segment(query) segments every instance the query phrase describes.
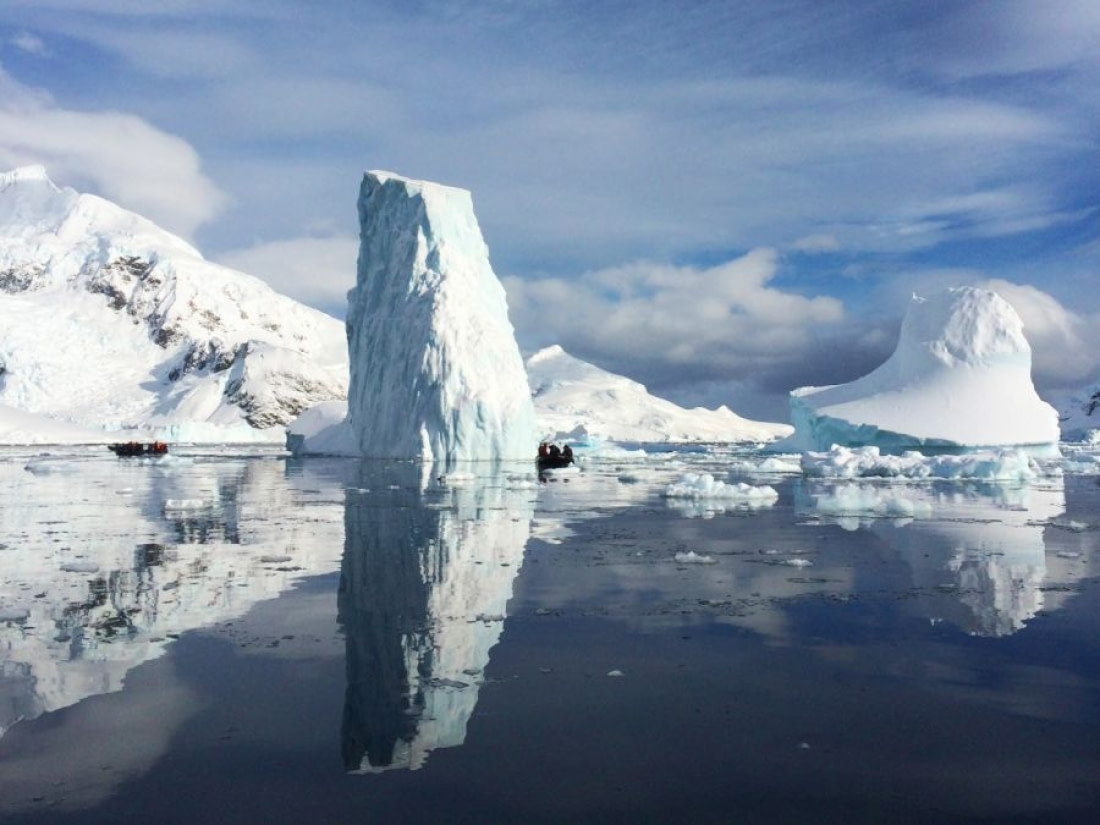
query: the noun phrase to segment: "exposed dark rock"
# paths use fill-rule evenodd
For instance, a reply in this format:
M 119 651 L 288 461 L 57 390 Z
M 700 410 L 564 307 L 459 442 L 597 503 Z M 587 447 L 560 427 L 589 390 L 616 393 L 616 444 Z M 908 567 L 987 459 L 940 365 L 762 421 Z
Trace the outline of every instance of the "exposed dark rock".
M 86 286 L 87 291 L 94 294 L 104 294 L 108 299 L 108 304 L 110 308 L 117 311 L 125 308 L 128 304 L 128 297 L 123 291 L 113 284 L 109 282 L 94 280 L 89 280 Z
M 38 287 L 37 280 L 45 272 L 42 266 L 11 269 L 0 272 L 0 291 L 12 294 L 22 293 Z
M 243 357 L 247 352 L 247 344 L 242 344 L 233 349 L 226 348 L 221 341 L 214 339 L 203 344 L 199 343 L 192 344 L 183 359 L 182 363 L 169 373 L 170 380 L 175 381 L 180 379 L 183 375 L 209 369 L 210 373 L 218 373 L 230 368 L 238 357 Z

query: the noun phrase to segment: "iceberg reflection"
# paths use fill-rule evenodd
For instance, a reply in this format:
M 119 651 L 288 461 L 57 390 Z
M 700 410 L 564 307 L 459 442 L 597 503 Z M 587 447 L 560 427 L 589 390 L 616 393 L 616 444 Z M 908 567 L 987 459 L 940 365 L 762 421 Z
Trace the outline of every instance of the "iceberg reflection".
M 1051 608 L 1045 586 L 1049 578 L 1044 529 L 1065 512 L 1065 494 L 1061 478 L 1047 479 L 1042 486 L 1009 484 L 939 481 L 924 485 L 865 482 L 812 482 L 799 487 L 795 496 L 799 513 L 825 519 L 850 530 L 867 529 L 879 536 L 909 569 L 914 588 L 933 597 L 935 601 L 921 600 L 933 620 L 946 620 L 969 633 L 982 636 L 1006 636 L 1017 632 L 1044 607 Z
M 512 487 L 503 475 L 465 479 L 458 485 L 425 484 L 416 465 L 395 468 L 383 484 L 368 464 L 363 464 L 359 489 L 373 489 L 370 497 L 349 489 L 345 519 L 345 544 L 337 609 L 346 639 L 347 686 L 342 727 L 342 751 L 346 769 L 355 772 L 377 772 L 397 768 L 420 769 L 431 750 L 461 745 L 475 705 L 490 651 L 501 635 L 506 608 L 530 533 L 537 491 Z

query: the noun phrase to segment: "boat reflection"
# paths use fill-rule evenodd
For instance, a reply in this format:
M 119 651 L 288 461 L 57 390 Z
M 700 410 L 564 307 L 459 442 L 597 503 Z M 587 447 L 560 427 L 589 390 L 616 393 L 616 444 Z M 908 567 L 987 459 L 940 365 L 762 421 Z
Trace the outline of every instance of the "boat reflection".
M 431 750 L 462 745 L 492 648 L 501 636 L 506 609 L 529 536 L 537 492 L 500 474 L 462 478 L 460 483 L 425 482 L 421 469 L 413 464 L 382 481 L 364 464 L 361 479 L 349 488 L 345 514 L 345 544 L 338 599 L 339 620 L 345 633 L 347 682 L 342 728 L 342 753 L 347 770 L 360 773 L 421 768 Z

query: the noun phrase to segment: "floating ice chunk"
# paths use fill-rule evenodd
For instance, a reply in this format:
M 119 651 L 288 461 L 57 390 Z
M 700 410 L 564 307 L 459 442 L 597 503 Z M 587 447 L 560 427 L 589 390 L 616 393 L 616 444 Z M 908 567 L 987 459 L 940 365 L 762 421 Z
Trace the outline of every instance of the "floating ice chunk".
M 778 492 L 770 486 L 755 486 L 740 482 L 731 484 L 715 479 L 710 473 L 683 473 L 678 481 L 668 486 L 662 495 L 667 498 L 680 498 L 696 500 L 703 499 L 716 499 L 724 501 L 733 501 L 754 506 L 768 506 L 778 499 Z
M 1056 527 L 1074 532 L 1084 532 L 1088 530 L 1090 526 L 1088 523 L 1078 521 L 1070 519 L 1058 519 L 1051 524 Z
M 68 471 L 72 468 L 66 468 L 65 463 L 55 459 L 33 459 L 26 464 L 24 468 L 27 471 L 35 475 L 45 475 Z
M 618 669 L 609 671 L 606 675 L 609 677 L 620 677 L 624 676 L 624 672 Z
M 783 561 L 782 563 L 788 566 L 799 568 L 811 567 L 813 564 L 812 560 L 801 558 L 791 558 Z
M 790 456 L 773 456 L 758 460 L 746 460 L 734 462 L 730 468 L 731 472 L 735 472 L 747 474 L 772 475 L 801 475 L 803 470 L 798 457 Z
M 273 554 L 271 555 L 262 555 L 259 560 L 260 562 L 265 564 L 274 563 L 285 563 L 291 561 L 292 557 L 288 555 L 279 555 Z
M 472 472 L 466 471 L 453 471 L 439 476 L 439 480 L 443 483 L 452 486 L 467 485 L 476 481 L 476 477 Z
M 707 565 L 716 563 L 716 560 L 711 556 L 703 554 L 697 554 L 693 551 L 677 552 L 674 557 L 676 562 L 682 564 L 700 564 Z
M 17 622 L 26 620 L 29 616 L 30 612 L 27 608 L 5 607 L 0 607 L 0 622 Z
M 806 452 L 801 461 L 803 473 L 811 477 L 847 479 L 858 478 L 891 478 L 918 480 L 933 478 L 948 479 L 978 479 L 1006 481 L 1031 481 L 1043 474 L 1041 466 L 1022 449 L 1010 449 L 953 455 L 926 456 L 916 451 L 907 451 L 899 455 L 883 455 L 876 446 L 852 448 L 835 445 L 827 452 Z

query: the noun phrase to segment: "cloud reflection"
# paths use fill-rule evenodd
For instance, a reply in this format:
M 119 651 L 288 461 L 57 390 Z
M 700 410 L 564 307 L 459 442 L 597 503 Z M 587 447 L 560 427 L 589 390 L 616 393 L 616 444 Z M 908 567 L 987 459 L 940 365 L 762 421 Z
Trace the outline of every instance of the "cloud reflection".
M 1051 581 L 1044 536 L 1045 527 L 1065 513 L 1065 494 L 1061 479 L 1050 480 L 1040 487 L 1013 484 L 940 482 L 919 486 L 867 482 L 805 483 L 796 487 L 796 505 L 800 513 L 836 523 L 847 530 L 871 530 L 909 569 L 913 586 L 927 597 L 914 602 L 934 621 L 945 620 L 973 635 L 996 637 L 1015 634 L 1042 609 L 1053 606 L 1047 590 Z M 1070 574 L 1068 566 L 1056 566 L 1062 576 Z

